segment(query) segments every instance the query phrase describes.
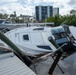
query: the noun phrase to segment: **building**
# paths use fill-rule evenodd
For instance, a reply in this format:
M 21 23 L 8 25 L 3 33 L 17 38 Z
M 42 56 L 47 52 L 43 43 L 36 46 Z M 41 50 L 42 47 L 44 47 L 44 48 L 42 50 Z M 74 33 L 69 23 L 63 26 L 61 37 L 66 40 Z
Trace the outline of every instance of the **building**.
M 54 16 L 53 15 L 53 7 L 51 6 L 36 6 L 35 9 L 36 20 L 39 21 L 43 21 L 48 17 Z
M 22 15 L 22 13 L 19 17 L 19 19 L 23 19 L 24 20 L 24 24 L 25 23 L 29 22 L 29 19 L 32 17 L 28 15 Z
M 58 15 L 59 15 L 59 8 L 53 8 L 53 16 Z

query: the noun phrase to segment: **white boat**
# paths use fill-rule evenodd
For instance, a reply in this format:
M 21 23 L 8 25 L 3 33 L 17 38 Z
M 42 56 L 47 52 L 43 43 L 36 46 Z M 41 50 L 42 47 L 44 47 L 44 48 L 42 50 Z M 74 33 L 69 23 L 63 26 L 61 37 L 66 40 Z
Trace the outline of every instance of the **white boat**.
M 51 30 L 50 32 L 51 28 L 52 27 L 48 28 L 50 27 L 20 27 L 22 28 L 17 28 L 7 32 L 7 33 L 4 34 L 7 36 L 15 45 L 16 43 L 17 48 L 18 47 L 24 52 L 28 55 L 31 56 L 35 56 L 33 57 L 40 55 L 47 54 L 45 53 L 53 52 L 57 50 L 50 42 L 48 39 L 48 38 L 51 34 Z
M 4 19 L 0 19 L 0 24 L 3 25 L 7 25 L 12 24 L 12 22 L 8 20 Z
M 60 26 L 56 27 L 48 27 L 50 28 L 46 27 L 32 27 L 18 28 L 10 31 L 4 34 L 15 44 L 24 52 L 29 56 L 31 56 L 35 57 L 35 56 L 47 53 L 51 53 L 52 54 L 53 52 L 55 57 L 56 55 L 56 60 L 55 58 L 52 68 L 54 65 L 54 69 L 56 64 L 57 65 L 58 62 L 61 57 L 64 58 L 65 58 L 72 54 L 76 52 L 76 42 L 75 44 L 76 34 L 75 36 L 76 32 L 75 34 L 76 27 L 72 26 Z M 55 43 L 56 46 L 54 46 L 54 44 L 49 41 L 51 41 L 50 38 L 51 40 L 50 36 L 51 36 L 53 37 L 52 42 L 54 38 L 55 40 L 55 42 L 60 46 L 57 50 L 56 47 L 57 49 L 56 45 L 57 46 Z M 52 69 L 51 67 L 50 72 Z M 71 37 L 70 35 L 71 33 Z M 73 37 L 73 41 L 72 39 Z
M 42 55 L 47 53 L 51 53 L 57 51 L 56 47 L 47 39 L 51 36 L 55 39 L 57 38 L 52 34 L 52 30 L 55 29 L 57 34 L 57 30 L 58 30 L 62 31 L 58 33 L 62 34 L 60 33 L 66 34 L 66 32 L 67 30 L 67 33 L 70 31 L 74 37 L 75 38 L 76 38 L 76 34 L 75 36 L 76 32 L 75 34 L 76 27 L 72 26 L 68 27 L 67 26 L 62 27 L 64 26 L 53 27 L 37 27 L 33 26 L 35 27 L 25 27 L 17 28 L 7 32 L 7 33 L 4 34 L 7 36 L 15 45 L 16 43 L 17 48 L 18 47 L 29 56 L 31 56 L 35 57 L 39 55 Z M 67 34 L 65 38 L 65 36 L 64 34 L 62 38 L 61 36 L 61 39 L 56 40 L 57 45 L 58 44 L 61 42 L 63 44 L 59 45 L 61 46 L 65 43 L 67 42 Z M 68 28 L 70 29 L 68 31 L 67 27 Z M 64 28 L 65 28 L 65 30 L 64 29 Z

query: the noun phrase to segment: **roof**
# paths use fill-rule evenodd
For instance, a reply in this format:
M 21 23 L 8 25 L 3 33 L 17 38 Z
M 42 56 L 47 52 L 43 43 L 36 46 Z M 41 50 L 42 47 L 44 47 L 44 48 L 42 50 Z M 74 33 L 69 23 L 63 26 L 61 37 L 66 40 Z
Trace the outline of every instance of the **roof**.
M 17 58 L 11 51 L 10 53 L 0 54 L 0 75 L 37 75 L 28 67 L 19 59 L 18 60 L 18 56 Z
M 50 31 L 51 29 L 51 27 L 39 27 L 33 26 L 35 27 L 23 27 L 17 28 L 7 32 L 6 34 L 5 32 L 5 35 L 9 35 L 11 33 L 17 33 L 30 32 L 35 32 L 35 30 L 39 32 L 40 31 Z

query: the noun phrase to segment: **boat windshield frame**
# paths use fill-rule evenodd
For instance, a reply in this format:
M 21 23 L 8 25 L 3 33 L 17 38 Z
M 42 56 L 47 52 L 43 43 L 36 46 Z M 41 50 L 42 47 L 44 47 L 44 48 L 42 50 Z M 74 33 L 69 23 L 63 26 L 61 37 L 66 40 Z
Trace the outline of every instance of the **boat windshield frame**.
M 55 38 L 57 44 L 65 43 L 69 41 L 66 33 L 64 29 L 65 28 L 59 27 L 55 28 L 54 27 L 51 31 Z

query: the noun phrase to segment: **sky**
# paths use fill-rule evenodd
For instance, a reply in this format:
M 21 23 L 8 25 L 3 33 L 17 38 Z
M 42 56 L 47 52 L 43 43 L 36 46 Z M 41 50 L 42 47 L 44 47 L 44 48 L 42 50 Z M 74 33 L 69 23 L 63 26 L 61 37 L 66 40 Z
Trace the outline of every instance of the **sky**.
M 34 15 L 35 11 L 35 6 L 44 5 L 42 6 L 46 5 L 47 7 L 47 5 L 55 7 L 59 7 L 59 12 L 62 16 L 63 15 L 69 14 L 70 10 L 75 9 L 76 11 L 76 0 L 0 0 L 0 13 L 4 13 L 5 15 L 5 13 L 9 14 L 13 14 L 14 11 L 16 11 L 17 15 L 23 14 L 24 15 L 32 15 L 30 16 Z

